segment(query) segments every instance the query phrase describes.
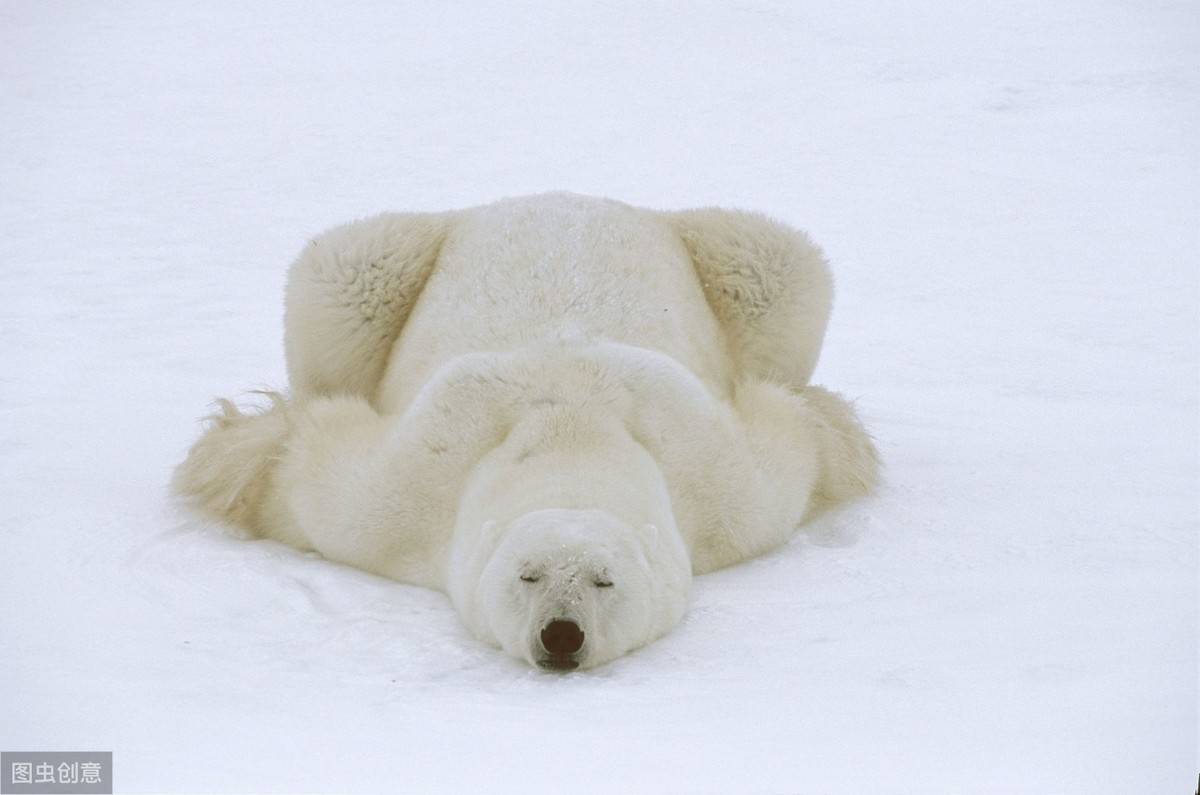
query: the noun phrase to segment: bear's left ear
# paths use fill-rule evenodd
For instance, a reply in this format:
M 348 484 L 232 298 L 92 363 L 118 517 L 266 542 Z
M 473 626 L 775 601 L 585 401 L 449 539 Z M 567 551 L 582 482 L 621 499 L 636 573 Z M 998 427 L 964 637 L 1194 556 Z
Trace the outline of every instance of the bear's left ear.
M 833 284 L 825 257 L 803 232 L 762 214 L 715 208 L 705 208 L 659 214 L 676 233 L 693 263 L 708 302 L 725 331 L 739 375 L 782 380 L 798 388 L 807 384 L 817 362 L 831 306 Z

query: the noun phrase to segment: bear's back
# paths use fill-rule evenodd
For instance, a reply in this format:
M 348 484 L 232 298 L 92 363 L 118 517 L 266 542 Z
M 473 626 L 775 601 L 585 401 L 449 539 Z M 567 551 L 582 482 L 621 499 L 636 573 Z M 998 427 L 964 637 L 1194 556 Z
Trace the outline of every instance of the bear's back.
M 680 239 L 656 214 L 610 200 L 558 193 L 507 200 L 463 211 L 456 218 L 438 256 L 437 263 L 392 350 L 377 400 L 382 411 L 401 411 L 437 369 L 457 356 L 478 351 L 507 351 L 548 339 L 600 337 L 663 352 L 688 367 L 718 395 L 729 394 L 730 367 L 723 337 Z

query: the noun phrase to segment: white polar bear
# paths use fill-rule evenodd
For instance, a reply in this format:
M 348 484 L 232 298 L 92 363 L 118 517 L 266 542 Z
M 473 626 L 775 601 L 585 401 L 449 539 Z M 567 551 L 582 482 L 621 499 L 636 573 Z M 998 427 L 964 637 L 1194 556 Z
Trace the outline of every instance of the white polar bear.
M 822 508 L 870 491 L 878 476 L 875 450 L 847 402 L 807 382 L 818 358 L 831 301 L 830 276 L 822 256 L 803 234 L 760 215 L 715 209 L 660 212 L 559 192 L 441 214 L 387 214 L 335 228 L 311 242 L 290 270 L 286 296 L 286 348 L 292 395 L 264 412 L 241 413 L 228 402 L 176 472 L 174 488 L 208 514 L 251 531 L 396 580 L 444 590 L 475 635 L 534 665 L 561 670 L 596 666 L 658 638 L 680 620 L 693 576 L 744 560 L 786 542 L 801 522 Z

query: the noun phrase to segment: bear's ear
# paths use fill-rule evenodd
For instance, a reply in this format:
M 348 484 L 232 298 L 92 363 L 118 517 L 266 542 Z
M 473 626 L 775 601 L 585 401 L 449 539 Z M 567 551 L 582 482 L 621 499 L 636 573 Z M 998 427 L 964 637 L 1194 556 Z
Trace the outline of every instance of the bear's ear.
M 285 346 L 289 376 L 294 396 L 350 394 L 373 400 L 392 347 L 434 266 L 457 214 L 387 213 L 332 228 L 310 242 L 290 268 L 285 296 Z
M 674 229 L 693 264 L 709 304 L 724 329 L 740 375 L 783 381 L 797 387 L 806 385 L 819 355 L 832 300 L 832 281 L 824 255 L 803 232 L 762 214 L 715 208 L 660 213 L 662 218 Z

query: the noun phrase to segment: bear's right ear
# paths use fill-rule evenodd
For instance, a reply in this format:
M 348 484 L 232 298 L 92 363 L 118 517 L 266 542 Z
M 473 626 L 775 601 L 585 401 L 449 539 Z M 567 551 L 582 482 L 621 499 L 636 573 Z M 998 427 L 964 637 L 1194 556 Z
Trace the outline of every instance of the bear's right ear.
M 798 388 L 806 385 L 817 362 L 831 306 L 832 280 L 824 255 L 803 232 L 763 214 L 717 208 L 705 208 L 659 214 L 677 234 L 693 264 L 709 304 L 723 328 L 740 375 L 782 381 Z
M 373 400 L 391 349 L 434 266 L 457 214 L 387 213 L 332 228 L 310 242 L 290 268 L 285 296 L 285 347 L 292 392 L 295 396 L 349 394 Z

